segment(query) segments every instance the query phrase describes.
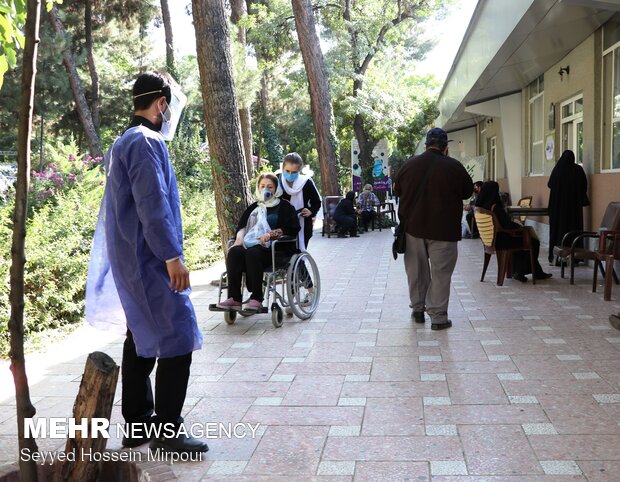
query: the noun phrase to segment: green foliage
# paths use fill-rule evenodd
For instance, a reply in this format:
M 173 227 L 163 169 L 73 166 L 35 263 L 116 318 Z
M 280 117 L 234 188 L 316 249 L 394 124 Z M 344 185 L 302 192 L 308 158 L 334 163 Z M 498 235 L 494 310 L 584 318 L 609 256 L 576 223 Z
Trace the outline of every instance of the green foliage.
M 205 268 L 219 260 L 222 256 L 215 202 L 213 191 L 200 192 L 192 191 L 183 196 L 182 203 L 182 213 L 184 236 L 184 258 L 188 269 L 193 270 Z
M 89 255 L 103 190 L 103 173 L 95 163 L 69 159 L 65 149 L 50 149 L 52 158 L 56 159 L 65 154 L 66 160 L 58 164 L 57 173 L 73 171 L 76 176 L 75 182 L 61 182 L 51 194 L 43 198 L 37 198 L 41 189 L 46 190 L 50 179 L 34 182 L 30 197 L 34 203 L 27 222 L 25 282 L 26 299 L 24 328 L 26 335 L 79 322 L 82 318 L 84 306 L 84 294 Z M 6 201 L 0 205 L 0 354 L 5 354 L 8 346 L 8 328 L 9 306 L 8 299 L 10 252 L 12 229 L 13 196 L 9 195 Z
M 25 37 L 22 31 L 26 22 L 27 10 L 27 0 L 0 0 L 0 90 L 2 87 L 5 73 L 17 65 L 18 50 L 23 49 L 25 45 Z M 47 10 L 51 9 L 53 3 L 62 3 L 62 0 L 46 0 L 46 4 Z
M 409 119 L 409 121 L 400 126 L 397 131 L 396 143 L 398 152 L 402 153 L 406 158 L 414 154 L 417 146 L 424 136 L 427 128 L 439 115 L 439 111 L 434 101 L 430 99 L 424 99 L 419 105 L 416 114 Z
M 280 168 L 280 164 L 284 155 L 278 132 L 270 121 L 269 119 L 264 119 L 261 126 L 264 140 L 264 147 L 266 151 L 266 156 L 274 171 Z

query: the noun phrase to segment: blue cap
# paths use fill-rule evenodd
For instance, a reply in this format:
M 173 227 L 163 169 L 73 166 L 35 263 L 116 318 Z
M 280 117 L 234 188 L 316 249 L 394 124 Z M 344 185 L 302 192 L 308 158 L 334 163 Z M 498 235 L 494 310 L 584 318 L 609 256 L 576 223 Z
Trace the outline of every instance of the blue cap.
M 429 130 L 426 135 L 426 145 L 431 145 L 439 143 L 449 143 L 448 137 L 446 131 L 438 127 L 434 127 Z

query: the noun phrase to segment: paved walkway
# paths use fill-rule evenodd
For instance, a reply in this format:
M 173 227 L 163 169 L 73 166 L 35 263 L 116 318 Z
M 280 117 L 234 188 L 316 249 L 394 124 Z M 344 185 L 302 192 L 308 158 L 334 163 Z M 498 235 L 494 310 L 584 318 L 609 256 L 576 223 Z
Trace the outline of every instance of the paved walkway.
M 620 334 L 608 326 L 607 315 L 619 310 L 619 287 L 614 287 L 613 302 L 602 302 L 602 291 L 590 293 L 591 268 L 578 267 L 575 287 L 559 279 L 559 269 L 553 267 L 554 279 L 534 285 L 507 280 L 504 287 L 495 286 L 495 259 L 484 283 L 480 283 L 482 248 L 479 240 L 465 240 L 459 244 L 459 259 L 453 281 L 450 308 L 453 329 L 437 332 L 411 322 L 403 263 L 391 258 L 391 233 L 384 230 L 353 239 L 313 237 L 310 246 L 321 271 L 323 291 L 319 312 L 308 322 L 289 318 L 279 330 L 272 327 L 270 314 L 239 319 L 234 326 L 225 325 L 221 313 L 210 313 L 206 306 L 214 301 L 215 288 L 194 279 L 194 300 L 206 344 L 195 354 L 185 412 L 187 423 L 260 423 L 256 437 L 213 439 L 203 462 L 174 463 L 172 470 L 185 482 L 204 480 L 309 480 L 558 481 L 569 480 L 620 481 Z M 69 417 L 87 352 L 99 348 L 120 362 L 122 339 L 83 328 L 44 354 L 29 357 L 32 392 L 39 416 Z M 0 464 L 18 459 L 12 384 L 5 369 L 0 379 Z M 43 439 L 41 449 L 62 449 L 59 440 Z M 118 387 L 112 422 L 121 422 Z M 108 448 L 120 448 L 119 439 L 111 439 Z

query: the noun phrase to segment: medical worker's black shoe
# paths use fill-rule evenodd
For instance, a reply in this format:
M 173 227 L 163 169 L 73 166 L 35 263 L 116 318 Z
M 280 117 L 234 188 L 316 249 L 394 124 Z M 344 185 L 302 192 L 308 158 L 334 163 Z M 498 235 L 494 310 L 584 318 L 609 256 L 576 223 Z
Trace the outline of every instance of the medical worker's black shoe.
M 167 452 L 186 453 L 200 453 L 207 452 L 209 449 L 207 444 L 200 439 L 194 438 L 180 432 L 177 437 L 158 437 L 153 439 L 148 447 L 153 451 L 160 450 Z

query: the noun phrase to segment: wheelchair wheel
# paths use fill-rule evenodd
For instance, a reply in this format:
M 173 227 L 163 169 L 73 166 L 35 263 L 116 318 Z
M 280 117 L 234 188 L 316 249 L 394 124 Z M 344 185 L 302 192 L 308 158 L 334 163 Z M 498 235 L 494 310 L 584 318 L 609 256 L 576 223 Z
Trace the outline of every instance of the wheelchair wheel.
M 237 313 L 237 312 L 232 310 L 230 311 L 225 311 L 224 314 L 224 319 L 227 324 L 230 325 L 234 324 L 236 319 Z
M 320 277 L 316 263 L 309 253 L 303 252 L 292 257 L 289 266 L 287 274 L 287 292 L 288 302 L 294 314 L 299 318 L 304 320 L 309 318 L 316 312 L 320 298 Z
M 276 303 L 273 303 L 271 307 L 272 320 L 272 324 L 277 328 L 281 327 L 283 323 L 283 311 L 281 307 Z

